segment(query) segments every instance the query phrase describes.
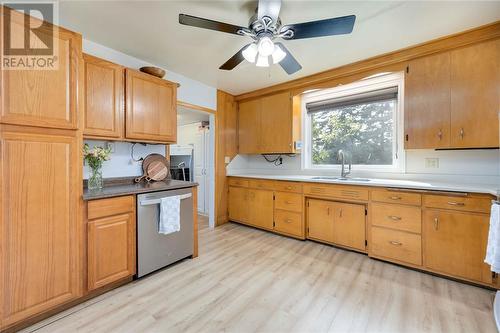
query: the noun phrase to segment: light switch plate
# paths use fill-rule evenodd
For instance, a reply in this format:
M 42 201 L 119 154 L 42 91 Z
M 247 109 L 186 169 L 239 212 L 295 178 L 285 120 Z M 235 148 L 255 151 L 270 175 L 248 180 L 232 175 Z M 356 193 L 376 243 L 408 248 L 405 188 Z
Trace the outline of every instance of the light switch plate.
M 110 149 L 110 152 L 113 153 L 115 152 L 115 143 L 113 142 L 106 142 L 105 144 L 105 148 L 108 149 Z
M 439 168 L 439 158 L 425 158 L 425 168 Z

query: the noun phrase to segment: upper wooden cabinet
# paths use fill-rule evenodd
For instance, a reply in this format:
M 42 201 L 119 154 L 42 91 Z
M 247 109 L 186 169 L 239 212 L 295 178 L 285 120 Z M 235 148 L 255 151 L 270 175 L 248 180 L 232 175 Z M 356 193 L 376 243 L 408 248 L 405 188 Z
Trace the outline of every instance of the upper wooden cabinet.
M 80 141 L 76 136 L 76 131 L 51 130 L 5 125 L 1 125 L 0 132 L 2 182 L 0 196 L 1 207 L 0 222 L 0 243 L 2 247 L 0 254 L 0 324 L 0 330 L 7 326 L 75 299 L 81 295 L 81 261 L 82 232 L 79 221 L 79 202 L 82 188 L 81 179 Z
M 500 40 L 495 40 L 451 51 L 451 146 L 458 148 L 481 147 L 499 147 L 499 119 L 498 115 L 500 102 L 499 96 L 500 84 Z
M 177 83 L 170 82 L 132 69 L 126 69 L 126 139 L 150 142 L 156 142 L 171 143 L 176 141 L 177 123 L 176 107 L 177 99 Z
M 124 67 L 89 55 L 84 54 L 84 136 L 91 137 L 109 139 L 118 139 L 123 137 L 124 126 L 122 121 L 124 117 L 123 101 L 124 89 Z
M 300 104 L 299 97 L 292 97 L 289 92 L 284 92 L 255 99 L 239 103 L 239 153 L 246 154 L 297 153 L 296 141 L 300 140 Z
M 499 120 L 498 115 L 500 72 L 499 68 L 500 50 L 500 40 L 493 40 L 414 60 L 409 63 L 406 76 L 405 93 L 405 135 L 405 148 L 409 149 L 434 148 L 486 148 L 499 146 Z
M 78 129 L 77 92 L 82 40 L 80 35 L 58 27 L 54 32 L 56 59 L 53 68 L 30 70 L 9 70 L 5 68 L 3 58 L 2 63 L 1 93 L 2 97 L 0 107 L 0 123 L 66 129 Z M 3 7 L 4 16 L 11 14 L 11 42 L 23 45 L 24 35 L 24 14 Z
M 408 72 L 405 79 L 406 149 L 423 148 L 440 148 L 449 147 L 450 143 L 450 53 L 443 53 L 414 60 L 409 63 Z

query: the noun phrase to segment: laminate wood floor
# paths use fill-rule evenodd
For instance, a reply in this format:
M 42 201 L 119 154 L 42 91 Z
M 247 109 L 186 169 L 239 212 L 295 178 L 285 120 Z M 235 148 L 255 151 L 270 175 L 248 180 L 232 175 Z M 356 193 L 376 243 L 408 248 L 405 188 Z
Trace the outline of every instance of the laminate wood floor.
M 184 261 L 152 275 L 107 293 L 31 327 L 25 331 L 48 332 L 232 332 L 476 332 L 496 332 L 492 311 L 493 292 L 488 290 L 429 275 L 372 259 L 360 254 L 308 241 L 299 241 L 233 223 L 212 230 L 208 228 L 206 219 L 200 218 L 200 255 L 198 259 Z

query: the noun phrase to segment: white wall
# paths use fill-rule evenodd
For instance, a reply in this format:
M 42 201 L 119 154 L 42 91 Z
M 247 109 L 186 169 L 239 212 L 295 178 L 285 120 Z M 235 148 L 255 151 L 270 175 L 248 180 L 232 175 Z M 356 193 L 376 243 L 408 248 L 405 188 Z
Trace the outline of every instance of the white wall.
M 126 142 L 114 142 L 115 150 L 111 155 L 111 159 L 103 163 L 103 178 L 124 177 L 129 177 L 142 175 L 142 163 L 133 161 L 131 157 L 131 153 L 132 143 Z M 144 157 L 151 153 L 157 153 L 165 155 L 165 145 L 148 145 L 144 146 L 141 144 L 136 144 L 134 150 L 134 158 L 137 159 Z M 89 140 L 85 140 L 84 142 L 89 144 L 90 147 L 99 146 L 104 147 L 105 141 Z M 88 166 L 84 165 L 83 173 L 84 179 L 88 179 L 90 170 Z
M 167 70 L 169 69 L 164 68 L 166 71 L 165 79 L 179 83 L 180 87 L 178 90 L 178 100 L 189 103 L 209 108 L 215 110 L 216 108 L 216 88 L 204 84 L 200 82 L 186 77 L 180 74 Z M 83 39 L 83 52 L 124 66 L 136 69 L 145 66 L 150 66 L 154 65 L 107 47 L 89 40 Z
M 423 150 L 408 150 L 406 154 L 406 170 L 402 173 L 392 173 L 360 171 L 354 168 L 351 176 L 377 178 L 416 179 L 449 182 L 492 184 L 500 184 L 500 152 L 496 150 L 461 150 L 445 151 Z M 271 163 L 266 162 L 261 155 L 238 155 L 227 167 L 228 174 L 268 174 L 297 175 L 338 175 L 337 171 L 301 170 L 301 154 L 293 156 L 283 156 L 283 165 L 277 166 Z M 439 158 L 439 168 L 425 168 L 425 158 Z

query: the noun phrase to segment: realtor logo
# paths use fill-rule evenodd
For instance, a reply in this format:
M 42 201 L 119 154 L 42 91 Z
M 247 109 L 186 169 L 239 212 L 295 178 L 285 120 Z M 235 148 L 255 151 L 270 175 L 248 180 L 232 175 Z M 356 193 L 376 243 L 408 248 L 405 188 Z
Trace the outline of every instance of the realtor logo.
M 56 2 L 33 2 L 17 1 L 15 2 L 2 2 L 2 26 L 3 30 L 2 41 L 2 70 L 52 70 L 57 69 L 57 42 L 56 35 L 57 31 L 56 20 Z

